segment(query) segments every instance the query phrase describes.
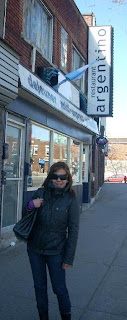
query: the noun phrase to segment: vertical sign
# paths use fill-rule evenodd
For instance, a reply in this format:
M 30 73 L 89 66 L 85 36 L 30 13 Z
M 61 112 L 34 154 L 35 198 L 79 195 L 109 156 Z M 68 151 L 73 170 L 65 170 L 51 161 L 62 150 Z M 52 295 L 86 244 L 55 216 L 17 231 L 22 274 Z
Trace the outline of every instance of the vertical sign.
M 92 62 L 94 59 L 98 58 L 98 62 L 88 68 L 88 95 L 87 114 L 91 116 L 104 117 L 108 116 L 112 116 L 113 102 L 112 104 L 113 96 L 113 28 L 110 26 L 96 26 L 94 27 L 89 27 L 89 32 L 88 55 L 88 63 Z

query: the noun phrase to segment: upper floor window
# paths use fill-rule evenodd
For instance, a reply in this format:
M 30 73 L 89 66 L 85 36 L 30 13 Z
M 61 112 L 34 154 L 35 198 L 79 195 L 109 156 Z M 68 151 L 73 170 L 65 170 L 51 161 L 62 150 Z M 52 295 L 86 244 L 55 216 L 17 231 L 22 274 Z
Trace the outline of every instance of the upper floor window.
M 62 26 L 61 33 L 61 66 L 65 69 L 67 69 L 67 56 L 68 40 L 68 34 Z
M 49 156 L 49 145 L 45 145 L 45 156 Z
M 73 47 L 73 51 L 72 62 L 72 70 L 76 70 L 83 66 L 85 63 L 84 59 L 82 57 L 75 47 Z M 84 92 L 84 79 L 85 79 L 84 75 L 80 78 L 82 79 L 76 80 L 74 80 L 76 84 L 79 88 L 81 90 Z
M 35 0 L 24 0 L 23 22 L 23 32 L 26 39 L 32 44 L 38 48 L 47 59 L 51 61 L 52 59 L 52 42 L 53 38 L 52 17 L 51 15 L 46 9 L 39 1 Z
M 38 155 L 38 145 L 34 145 L 34 153 L 32 154 L 37 155 Z

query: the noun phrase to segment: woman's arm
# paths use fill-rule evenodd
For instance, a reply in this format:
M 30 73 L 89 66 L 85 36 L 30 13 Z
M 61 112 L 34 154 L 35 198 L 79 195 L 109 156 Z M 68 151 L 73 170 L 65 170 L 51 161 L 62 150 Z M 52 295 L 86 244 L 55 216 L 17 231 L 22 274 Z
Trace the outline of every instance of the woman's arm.
M 35 208 L 38 208 L 42 205 L 43 201 L 43 189 L 45 188 L 41 188 L 37 189 L 34 193 L 32 197 L 32 201 L 31 199 L 27 204 L 27 208 L 30 212 L 31 211 Z
M 72 265 L 74 259 L 77 242 L 78 237 L 79 225 L 79 206 L 78 202 L 76 198 L 73 198 L 72 201 L 71 206 L 68 213 L 68 236 L 66 240 L 65 247 L 64 256 L 63 267 L 65 268 L 69 266 L 67 265 Z
M 27 207 L 29 211 L 30 209 L 30 211 L 34 209 L 35 208 L 39 208 L 43 203 L 43 199 L 39 198 L 35 199 L 34 199 L 28 202 Z

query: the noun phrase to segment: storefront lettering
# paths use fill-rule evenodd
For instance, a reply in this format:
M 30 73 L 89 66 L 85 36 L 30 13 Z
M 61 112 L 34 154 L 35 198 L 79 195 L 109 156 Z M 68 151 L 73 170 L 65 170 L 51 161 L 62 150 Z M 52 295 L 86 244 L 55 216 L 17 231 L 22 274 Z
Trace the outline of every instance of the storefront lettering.
M 39 93 L 40 96 L 40 94 L 44 96 L 52 102 L 56 104 L 56 97 L 51 94 L 50 93 L 49 91 L 45 89 L 40 85 L 39 86 L 38 80 L 34 81 L 33 79 L 32 81 L 32 77 L 33 76 L 29 75 L 28 80 L 28 82 L 30 86 L 31 87 Z
M 113 75 L 113 67 L 112 63 L 113 61 L 112 57 L 113 49 L 113 28 L 110 26 L 106 26 L 93 26 L 89 28 L 89 39 L 88 50 L 89 54 L 88 59 L 88 63 L 91 63 L 95 57 L 97 61 L 93 66 L 88 67 L 88 86 L 87 109 L 87 115 L 94 116 L 99 116 L 104 117 L 112 114 L 112 90 L 110 90 L 110 86 L 112 89 Z
M 96 67 L 91 67 L 92 71 L 92 80 L 91 93 L 91 97 L 95 97 L 96 91 Z
M 105 103 L 106 97 L 104 97 L 104 94 L 102 99 L 102 94 L 104 93 L 108 93 L 109 89 L 108 86 L 105 85 L 106 79 L 106 43 L 106 30 L 103 28 L 101 28 L 98 32 L 98 36 L 100 37 L 98 41 L 98 50 L 94 50 L 98 53 L 99 64 L 97 70 L 97 93 L 99 94 L 97 97 L 97 102 L 103 102 L 98 105 L 97 106 L 97 111 L 104 112 L 105 112 Z
M 97 133 L 98 133 L 98 130 L 96 122 L 92 119 L 87 117 L 84 113 L 77 108 L 70 102 L 59 94 L 55 92 L 52 88 L 49 87 L 35 76 L 32 74 L 21 65 L 19 65 L 19 74 L 21 85 L 25 90 L 29 90 L 33 96 L 33 94 L 34 94 L 45 102 L 45 105 L 50 102 L 50 107 L 55 109 L 64 114 L 69 118 L 72 119 L 82 125 Z
M 105 110 L 105 105 L 101 105 L 97 106 L 97 111 L 104 112 Z
M 61 109 L 65 110 L 67 112 L 70 114 L 72 114 L 72 116 L 78 120 L 81 120 L 79 121 L 84 122 L 84 117 L 76 111 L 71 108 L 68 103 L 67 103 L 60 101 L 61 105 Z

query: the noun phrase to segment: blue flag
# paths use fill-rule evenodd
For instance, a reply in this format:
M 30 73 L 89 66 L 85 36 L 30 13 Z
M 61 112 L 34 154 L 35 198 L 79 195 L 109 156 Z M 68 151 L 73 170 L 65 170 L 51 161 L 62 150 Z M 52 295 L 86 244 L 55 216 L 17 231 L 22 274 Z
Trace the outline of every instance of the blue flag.
M 93 64 L 99 60 L 97 59 L 95 59 L 95 60 L 88 64 L 83 66 L 84 67 L 80 67 L 80 68 L 69 73 L 65 75 L 65 79 L 63 80 L 57 85 L 53 87 L 54 89 L 58 90 L 59 86 L 66 82 L 68 80 L 76 80 L 80 79 L 88 68 Z

